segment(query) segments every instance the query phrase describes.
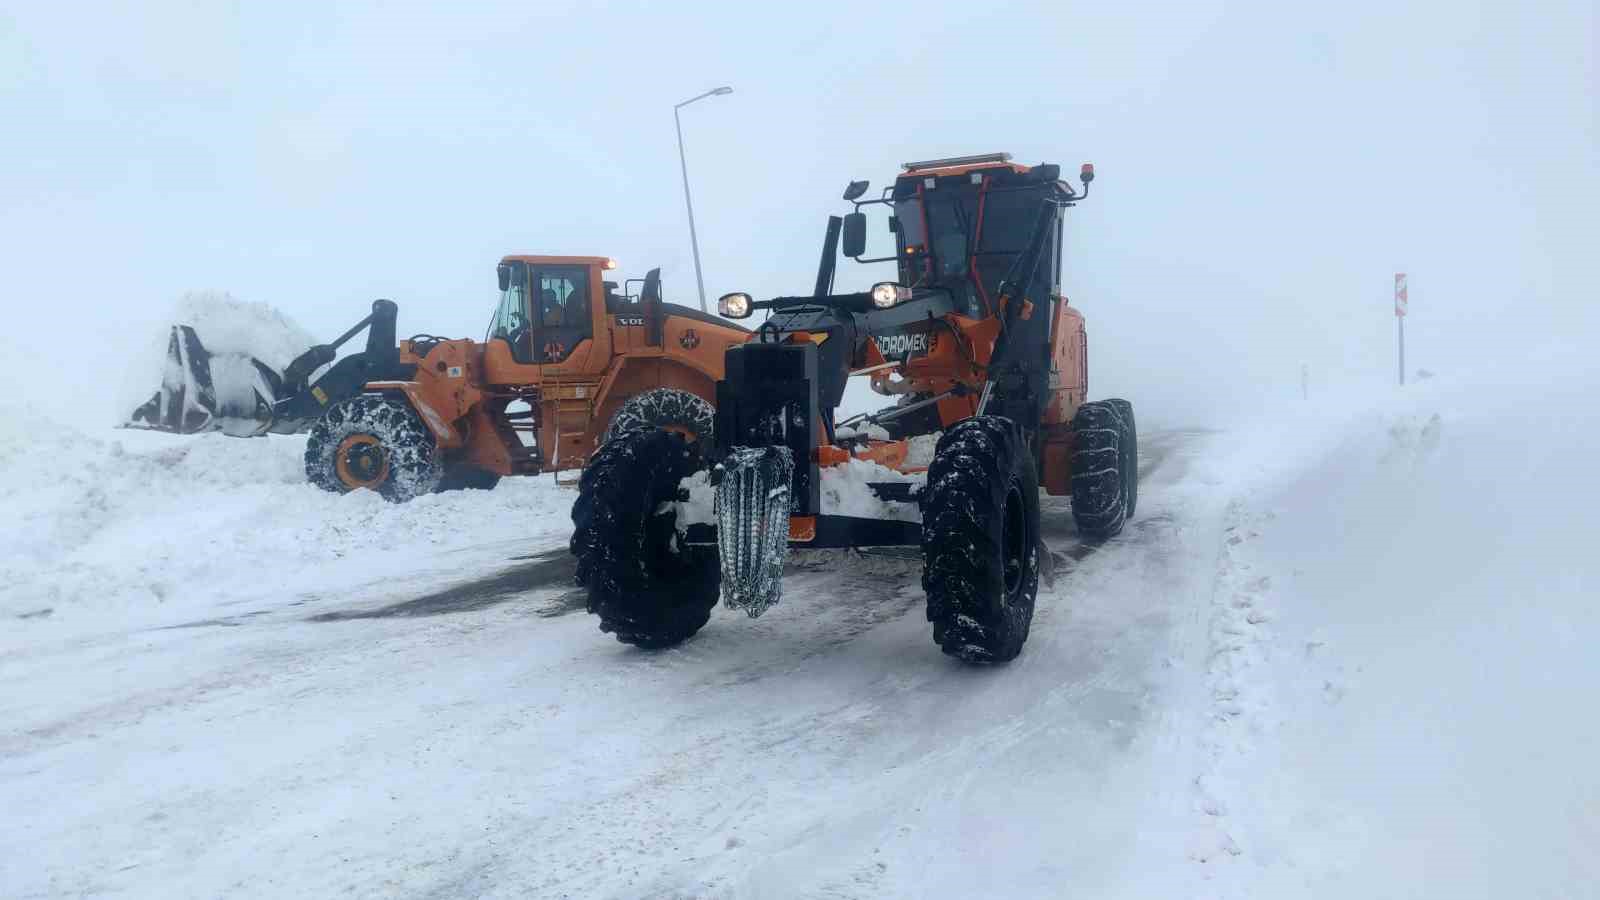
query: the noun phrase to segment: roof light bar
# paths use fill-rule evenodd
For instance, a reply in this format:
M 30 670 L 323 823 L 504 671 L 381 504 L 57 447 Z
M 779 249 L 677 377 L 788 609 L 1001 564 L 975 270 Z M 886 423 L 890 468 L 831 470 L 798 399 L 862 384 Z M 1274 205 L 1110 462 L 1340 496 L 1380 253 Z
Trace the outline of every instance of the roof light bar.
M 916 162 L 904 163 L 903 167 L 907 172 L 935 168 L 939 168 L 962 165 L 986 163 L 1005 163 L 1011 160 L 1011 154 L 1002 152 L 967 156 L 945 158 Z

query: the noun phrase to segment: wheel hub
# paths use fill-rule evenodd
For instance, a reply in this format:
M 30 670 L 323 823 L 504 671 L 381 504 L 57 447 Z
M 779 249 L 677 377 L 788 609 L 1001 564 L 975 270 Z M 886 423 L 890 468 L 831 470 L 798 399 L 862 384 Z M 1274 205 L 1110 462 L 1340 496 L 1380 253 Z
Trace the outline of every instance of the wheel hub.
M 335 455 L 336 470 L 340 481 L 349 489 L 372 488 L 382 483 L 388 475 L 390 466 L 388 455 L 378 437 L 366 434 L 358 434 L 346 438 L 340 445 Z

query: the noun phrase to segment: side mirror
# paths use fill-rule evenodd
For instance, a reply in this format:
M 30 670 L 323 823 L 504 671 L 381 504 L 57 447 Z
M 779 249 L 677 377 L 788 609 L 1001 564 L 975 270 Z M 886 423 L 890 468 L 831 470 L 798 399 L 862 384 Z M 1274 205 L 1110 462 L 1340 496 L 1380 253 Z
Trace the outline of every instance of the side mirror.
M 869 182 L 864 180 L 859 181 L 851 181 L 843 195 L 843 199 L 847 201 L 853 201 L 865 194 L 869 186 Z
M 722 295 L 718 301 L 718 311 L 720 315 L 733 319 L 741 319 L 749 317 L 753 310 L 753 301 L 749 294 L 739 292 Z
M 888 228 L 891 233 L 899 234 L 900 230 L 900 223 L 898 217 L 891 215 L 888 219 Z
M 498 289 L 502 292 L 509 290 L 511 282 L 511 275 L 510 266 L 505 264 L 501 264 L 497 267 Z
M 852 258 L 860 257 L 865 253 L 866 245 L 866 217 L 864 213 L 856 212 L 843 216 L 841 239 L 841 249 L 842 255 Z

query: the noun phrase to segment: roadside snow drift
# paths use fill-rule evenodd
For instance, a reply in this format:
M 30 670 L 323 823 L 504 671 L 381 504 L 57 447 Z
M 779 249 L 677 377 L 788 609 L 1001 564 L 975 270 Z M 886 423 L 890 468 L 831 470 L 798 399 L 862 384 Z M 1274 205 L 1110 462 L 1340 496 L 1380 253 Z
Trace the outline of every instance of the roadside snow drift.
M 1589 894 L 1600 881 L 1600 709 L 1600 608 L 1599 421 L 1590 413 L 1600 382 L 1587 362 L 1545 360 L 1536 366 L 1506 366 L 1495 375 L 1502 383 L 1420 383 L 1381 407 L 1317 422 L 1305 416 L 1283 423 L 1281 433 L 1299 432 L 1287 461 L 1237 496 L 1210 620 L 1217 654 L 1207 672 L 1217 715 L 1206 734 L 1209 753 L 1199 791 L 1239 855 L 1220 859 L 1233 893 L 1277 896 L 1569 897 Z
M 303 467 L 303 436 L 236 439 L 217 434 L 178 436 L 132 430 L 82 432 L 0 408 L 0 505 L 9 512 L 0 522 L 0 616 L 72 621 L 84 627 L 118 627 L 182 615 L 252 596 L 282 596 L 285 592 L 324 590 L 451 566 L 438 554 L 484 549 L 518 539 L 530 546 L 569 527 L 571 492 L 556 488 L 550 479 L 509 479 L 494 492 L 468 491 L 428 496 L 403 506 L 387 503 L 370 491 L 337 496 L 307 484 Z

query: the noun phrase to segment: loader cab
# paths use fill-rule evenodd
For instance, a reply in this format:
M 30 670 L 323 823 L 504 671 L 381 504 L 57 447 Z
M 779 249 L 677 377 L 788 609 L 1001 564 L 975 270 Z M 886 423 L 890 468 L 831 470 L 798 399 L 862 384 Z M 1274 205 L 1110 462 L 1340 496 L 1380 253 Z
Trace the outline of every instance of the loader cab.
M 501 377 L 490 376 L 499 383 L 518 383 L 526 378 L 514 368 L 560 366 L 560 370 L 584 374 L 595 359 L 602 368 L 610 353 L 609 331 L 602 326 L 606 310 L 603 273 L 615 263 L 602 257 L 516 257 L 503 258 L 497 269 L 499 300 L 485 340 L 489 369 L 510 369 Z

